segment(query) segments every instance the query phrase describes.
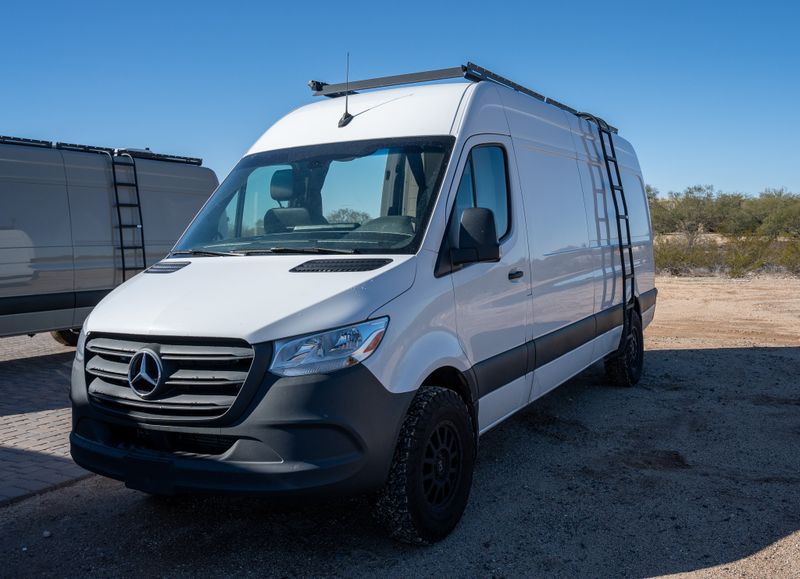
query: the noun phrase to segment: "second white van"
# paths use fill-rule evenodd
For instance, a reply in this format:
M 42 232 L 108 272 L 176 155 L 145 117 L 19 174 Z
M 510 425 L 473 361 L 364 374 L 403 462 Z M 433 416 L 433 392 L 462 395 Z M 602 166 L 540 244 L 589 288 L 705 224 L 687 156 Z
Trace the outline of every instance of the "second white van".
M 334 85 L 311 81 L 312 91 L 325 98 L 284 116 L 259 139 L 207 202 L 167 258 L 132 278 L 103 299 L 83 325 L 72 373 L 72 456 L 79 465 L 158 496 L 194 492 L 284 495 L 376 493 L 375 513 L 395 538 L 416 544 L 440 540 L 456 526 L 468 502 L 479 436 L 597 361 L 605 361 L 610 383 L 632 387 L 642 376 L 643 329 L 653 319 L 656 298 L 650 221 L 641 173 L 633 148 L 605 121 L 542 96 L 476 65 Z

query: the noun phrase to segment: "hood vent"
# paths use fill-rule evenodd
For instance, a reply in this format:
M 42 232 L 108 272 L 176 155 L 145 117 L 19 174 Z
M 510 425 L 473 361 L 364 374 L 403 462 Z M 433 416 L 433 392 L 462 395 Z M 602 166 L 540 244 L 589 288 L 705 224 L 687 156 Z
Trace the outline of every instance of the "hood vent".
M 320 259 L 318 260 L 310 260 L 290 270 L 290 272 L 303 273 L 329 273 L 352 272 L 364 272 L 378 269 L 392 262 L 392 259 Z
M 190 264 L 188 261 L 161 261 L 146 269 L 144 273 L 166 274 L 175 272 Z

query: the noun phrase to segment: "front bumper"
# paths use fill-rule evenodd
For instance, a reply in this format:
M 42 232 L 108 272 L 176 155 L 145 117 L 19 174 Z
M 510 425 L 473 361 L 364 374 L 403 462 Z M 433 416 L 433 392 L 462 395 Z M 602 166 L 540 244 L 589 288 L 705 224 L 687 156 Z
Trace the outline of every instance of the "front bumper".
M 82 363 L 75 362 L 72 375 L 73 430 L 70 437 L 72 456 L 76 463 L 89 470 L 125 482 L 129 487 L 157 494 L 199 492 L 279 495 L 349 493 L 367 492 L 379 488 L 387 477 L 400 427 L 414 393 L 395 394 L 388 392 L 369 370 L 361 365 L 331 374 L 280 379 L 265 372 L 257 395 L 245 411 L 231 423 L 203 426 L 194 422 L 163 423 L 112 414 L 91 403 L 88 396 Z

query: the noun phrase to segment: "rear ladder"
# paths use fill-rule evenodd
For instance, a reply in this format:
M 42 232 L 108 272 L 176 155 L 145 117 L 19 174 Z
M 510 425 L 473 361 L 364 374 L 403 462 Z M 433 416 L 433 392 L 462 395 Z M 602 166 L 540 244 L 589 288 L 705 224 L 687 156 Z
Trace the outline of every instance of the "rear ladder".
M 615 216 L 618 238 L 618 249 L 621 266 L 622 284 L 623 326 L 623 333 L 620 348 L 625 346 L 630 327 L 630 319 L 635 306 L 635 277 L 633 252 L 630 227 L 630 218 L 611 127 L 603 120 L 588 113 L 579 113 L 578 116 L 593 122 L 597 125 L 601 148 L 614 207 Z
M 132 155 L 125 152 L 115 151 L 113 155 L 108 153 L 111 163 L 115 200 L 119 246 L 121 261 L 122 282 L 127 281 L 129 273 L 135 274 L 147 267 L 146 260 L 142 213 L 136 161 Z M 130 170 L 121 172 L 127 174 L 129 178 L 121 177 L 119 169 L 124 167 Z M 127 195 L 121 194 L 124 189 L 129 191 Z

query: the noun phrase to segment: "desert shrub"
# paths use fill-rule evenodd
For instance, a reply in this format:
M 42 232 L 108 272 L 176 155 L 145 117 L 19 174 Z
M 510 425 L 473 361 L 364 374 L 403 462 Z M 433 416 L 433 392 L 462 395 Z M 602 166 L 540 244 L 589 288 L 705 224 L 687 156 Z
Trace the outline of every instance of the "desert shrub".
M 783 242 L 779 252 L 777 261 L 779 266 L 785 269 L 786 271 L 795 275 L 800 275 L 800 238 L 796 239 L 791 239 Z
M 783 189 L 766 189 L 757 196 L 716 192 L 712 186 L 695 186 L 661 196 L 655 188 L 648 186 L 647 193 L 653 229 L 656 236 L 655 255 L 657 269 L 676 274 L 722 271 L 737 277 L 756 271 L 782 270 L 800 276 L 800 195 Z
M 690 242 L 685 236 L 675 236 L 673 237 L 658 237 L 654 246 L 654 256 L 656 268 L 661 271 L 675 275 L 685 275 L 695 273 L 699 271 L 711 273 L 719 269 L 722 262 L 719 245 L 713 241 L 704 239 L 695 239 Z
M 776 253 L 777 244 L 775 239 L 763 236 L 742 236 L 728 239 L 723 247 L 724 261 L 725 268 L 731 277 L 741 277 L 748 273 L 760 270 L 769 265 L 777 265 Z

